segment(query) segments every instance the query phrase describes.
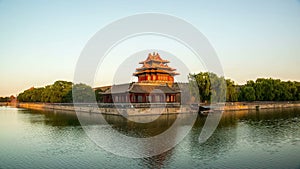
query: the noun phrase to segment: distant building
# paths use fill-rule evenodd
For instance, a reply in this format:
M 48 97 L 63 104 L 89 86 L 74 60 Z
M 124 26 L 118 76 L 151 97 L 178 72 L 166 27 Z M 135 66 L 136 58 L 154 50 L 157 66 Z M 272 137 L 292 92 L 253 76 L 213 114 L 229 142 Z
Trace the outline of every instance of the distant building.
M 138 77 L 138 82 L 134 82 L 129 84 L 114 85 L 104 92 L 100 93 L 103 95 L 103 103 L 124 103 L 128 102 L 135 103 L 166 103 L 164 102 L 170 103 L 179 102 L 178 97 L 181 91 L 174 87 L 174 76 L 180 74 L 174 71 L 177 70 L 172 68 L 167 65 L 170 61 L 162 59 L 158 53 L 149 54 L 145 61 L 139 62 L 142 66 L 136 69 L 136 72 L 132 75 Z
M 17 102 L 17 98 L 15 96 L 11 95 L 9 98 L 9 101 L 12 103 L 16 103 Z

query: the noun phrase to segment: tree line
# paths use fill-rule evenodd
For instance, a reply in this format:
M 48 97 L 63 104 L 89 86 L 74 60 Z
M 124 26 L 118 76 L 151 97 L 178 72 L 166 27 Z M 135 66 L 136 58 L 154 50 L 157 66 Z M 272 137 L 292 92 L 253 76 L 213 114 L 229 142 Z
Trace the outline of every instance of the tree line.
M 98 94 L 99 92 L 98 90 L 94 91 L 91 87 L 85 84 L 79 83 L 81 84 L 73 84 L 72 82 L 64 81 L 56 81 L 54 84 L 48 85 L 44 87 L 37 88 L 33 88 L 33 87 L 21 93 L 17 96 L 18 101 L 23 102 L 34 102 L 55 103 L 72 103 L 74 98 L 76 102 L 91 102 L 95 97 L 95 93 Z M 75 91 L 75 96 L 73 96 L 72 90 Z M 97 99 L 100 99 L 98 95 Z
M 10 100 L 10 98 L 8 97 L 0 97 L 0 102 L 9 102 Z
M 213 99 L 217 101 L 222 101 L 225 97 L 227 102 L 246 101 L 300 101 L 300 82 L 292 81 L 281 81 L 280 79 L 266 78 L 259 78 L 254 81 L 250 80 L 244 85 L 240 85 L 236 84 L 233 80 L 222 77 L 210 72 L 201 72 L 197 74 L 189 74 L 189 81 L 197 83 L 197 89 L 191 89 L 191 92 L 198 92 L 200 98 L 198 99 L 202 102 L 209 102 Z M 224 92 L 226 91 L 226 97 Z
M 244 85 L 240 87 L 239 97 L 239 101 L 299 101 L 300 99 L 300 82 L 293 81 L 281 81 L 280 79 L 264 78 L 257 78 L 255 82 L 251 80 L 249 81 Z
M 212 100 L 221 102 L 224 101 L 232 102 L 241 101 L 300 101 L 300 82 L 292 81 L 281 81 L 280 79 L 264 78 L 259 78 L 254 81 L 250 80 L 244 85 L 238 85 L 233 80 L 222 77 L 210 72 L 201 72 L 197 74 L 188 74 L 189 84 L 195 84 L 193 85 L 189 85 L 189 90 L 196 101 L 201 102 L 211 102 Z M 98 93 L 102 91 L 100 89 L 94 90 L 89 86 L 85 84 L 73 84 L 72 82 L 62 81 L 56 81 L 55 83 L 44 87 L 36 88 L 31 88 L 20 93 L 17 97 L 18 101 L 23 102 L 34 102 L 57 103 L 87 102 L 92 102 L 96 97 L 96 101 L 101 102 L 103 97 Z M 7 101 L 9 98 L 1 98 L 0 100 Z M 72 90 L 75 91 L 73 95 Z

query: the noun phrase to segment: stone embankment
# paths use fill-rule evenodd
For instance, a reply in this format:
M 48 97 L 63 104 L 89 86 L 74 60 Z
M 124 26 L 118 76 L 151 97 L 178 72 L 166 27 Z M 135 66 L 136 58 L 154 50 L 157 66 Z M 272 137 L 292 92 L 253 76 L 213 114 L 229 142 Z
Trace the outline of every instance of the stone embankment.
M 55 104 L 43 103 L 19 103 L 18 102 L 17 107 L 32 109 L 41 110 L 54 110 L 73 111 L 75 110 L 81 112 L 95 113 L 99 113 L 117 115 L 131 116 L 132 115 L 144 115 L 167 114 L 189 113 L 193 112 L 191 111 L 189 106 L 181 106 L 178 104 L 165 104 L 153 106 L 151 106 L 144 104 L 134 104 L 134 106 L 132 106 L 121 104 L 118 105 L 114 104 L 96 105 L 98 104 L 77 104 L 74 106 L 73 104 L 59 103 Z
M 154 105 L 144 104 L 135 104 L 129 105 L 119 104 L 120 105 L 112 104 L 98 104 L 100 105 L 94 104 L 76 104 L 76 107 L 72 104 L 60 103 L 55 104 L 45 103 L 16 103 L 12 104 L 8 103 L 1 103 L 0 106 L 14 106 L 24 108 L 40 110 L 53 110 L 74 111 L 76 108 L 76 111 L 92 113 L 98 113 L 118 115 L 122 114 L 126 116 L 137 115 L 143 115 L 166 114 L 190 113 L 197 112 L 197 109 L 190 107 L 192 106 L 186 105 L 181 106 L 178 104 L 163 104 L 159 105 L 159 104 Z M 201 106 L 207 106 L 213 109 L 217 107 L 216 109 L 221 109 L 226 111 L 247 110 L 272 109 L 283 108 L 296 107 L 300 107 L 300 102 L 227 102 L 224 107 L 219 105 L 209 105 L 201 104 Z
M 299 101 L 287 102 L 289 101 L 279 102 L 264 102 L 266 101 L 261 102 L 257 101 L 258 102 L 227 102 L 225 105 L 224 109 L 225 111 L 240 110 L 251 110 L 268 109 L 286 108 L 295 107 L 300 107 L 300 103 Z

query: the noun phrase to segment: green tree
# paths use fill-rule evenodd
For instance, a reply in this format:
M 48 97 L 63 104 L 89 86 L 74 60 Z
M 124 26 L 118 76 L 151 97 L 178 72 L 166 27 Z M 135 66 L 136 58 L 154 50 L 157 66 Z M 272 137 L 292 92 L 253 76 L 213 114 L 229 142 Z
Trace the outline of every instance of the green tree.
M 240 101 L 255 101 L 256 97 L 255 95 L 255 91 L 253 87 L 249 86 L 244 86 L 241 88 L 240 95 Z
M 248 81 L 246 85 L 244 86 L 253 87 L 255 91 L 256 100 L 261 101 L 286 101 L 299 100 L 299 88 L 297 85 L 298 82 L 294 82 L 288 81 L 286 82 L 279 79 L 275 79 L 269 78 L 268 79 L 262 78 L 258 78 L 255 82 L 251 81 Z M 244 97 L 241 92 L 239 99 L 240 97 L 240 99 Z
M 73 85 L 72 82 L 62 81 L 56 81 L 55 83 L 51 85 L 47 85 L 46 87 L 42 88 L 31 88 L 27 90 L 26 90 L 18 95 L 18 100 L 21 102 L 39 102 L 60 103 L 69 103 L 73 102 L 73 95 L 72 90 L 76 92 L 74 98 L 79 102 L 92 102 L 95 97 L 95 93 L 93 89 L 89 86 L 84 84 L 77 84 Z
M 89 86 L 85 84 L 79 83 L 81 84 L 75 84 L 73 87 L 73 92 L 72 90 L 73 97 L 73 101 L 77 103 L 90 103 L 94 101 L 95 101 L 95 93 L 93 89 Z
M 239 94 L 237 90 L 237 88 L 234 82 L 235 81 L 229 80 L 231 79 L 226 79 L 227 90 L 226 91 L 226 101 L 234 102 L 239 100 L 238 99 Z
M 0 97 L 0 102 L 8 102 L 10 98 L 8 97 Z
M 298 100 L 297 95 L 298 91 L 299 92 L 297 88 L 297 82 L 295 82 L 287 81 L 286 83 L 285 81 L 286 88 L 290 94 L 289 96 L 289 100 L 294 100 L 292 101 L 300 100 L 300 97 Z
M 189 74 L 189 77 L 190 83 L 193 82 L 197 83 L 198 89 L 192 89 L 192 93 L 193 91 L 195 96 L 197 93 L 194 92 L 198 92 L 200 97 L 200 101 L 203 102 L 211 102 L 211 100 L 218 101 L 220 102 L 225 101 L 226 97 L 225 92 L 226 94 L 226 82 L 224 78 L 225 77 L 219 77 L 215 74 L 210 72 L 201 72 L 197 74 Z
M 254 86 L 256 98 L 257 101 L 263 101 L 264 99 L 264 94 L 263 90 L 262 85 L 261 83 L 256 83 L 252 85 L 254 85 Z
M 22 102 L 39 102 L 41 101 L 41 97 L 40 97 L 43 90 L 43 88 L 35 88 L 33 87 L 31 88 L 27 90 L 26 90 L 18 95 L 17 99 Z
M 99 102 L 103 102 L 103 95 L 99 93 L 104 92 L 100 89 L 96 89 L 95 91 L 96 101 Z
M 41 95 L 41 101 L 45 102 L 56 103 L 60 103 L 68 101 L 70 96 L 70 92 L 72 89 L 72 82 L 62 81 L 56 81 L 54 84 L 46 86 L 42 94 Z
M 210 101 L 211 94 L 210 81 L 208 72 L 201 72 L 197 74 L 190 74 L 189 80 L 190 79 L 191 79 L 197 84 L 198 88 L 196 91 L 192 91 L 196 93 L 194 95 L 198 94 L 198 92 L 200 97 L 199 99 L 201 102 Z
M 181 87 L 178 83 L 178 90 L 183 90 L 180 88 L 186 89 L 182 92 L 185 94 L 181 95 L 181 97 L 189 97 L 190 95 L 190 98 L 183 98 L 183 100 L 181 99 L 182 102 L 187 103 L 199 103 L 201 98 L 200 97 L 199 88 L 197 82 L 195 78 L 195 74 L 189 74 L 188 77 L 188 85 L 185 86 L 181 85 Z
M 295 82 L 295 85 L 297 89 L 294 96 L 294 100 L 300 100 L 300 82 Z
M 35 88 L 29 93 L 31 94 L 30 101 L 33 102 L 41 102 L 42 94 L 44 90 L 44 88 L 42 87 L 40 88 Z
M 50 102 L 50 100 L 51 94 L 50 96 L 51 90 L 51 85 L 47 85 L 44 89 L 43 93 L 41 95 L 41 101 L 46 103 L 49 102 Z
M 72 84 L 71 82 L 63 81 L 57 81 L 52 85 L 50 87 L 50 100 L 48 100 L 52 103 L 62 103 L 68 94 L 72 89 Z

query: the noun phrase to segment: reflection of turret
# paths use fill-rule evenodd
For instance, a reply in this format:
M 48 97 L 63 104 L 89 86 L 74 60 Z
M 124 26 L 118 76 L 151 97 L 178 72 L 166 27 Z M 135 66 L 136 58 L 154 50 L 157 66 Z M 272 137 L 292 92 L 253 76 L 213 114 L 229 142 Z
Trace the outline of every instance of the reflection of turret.
M 220 153 L 225 153 L 231 149 L 236 144 L 237 134 L 236 125 L 237 127 L 238 120 L 234 114 L 235 113 L 229 112 L 228 114 L 224 113 L 221 119 L 217 128 L 209 139 L 205 142 L 201 144 L 199 142 L 199 136 L 202 131 L 204 125 L 207 117 L 199 116 L 196 121 L 193 128 L 188 136 L 186 140 L 190 141 L 189 146 L 187 151 L 193 155 L 191 156 L 200 157 L 206 159 L 210 161 L 214 158 L 220 155 Z
M 169 160 L 172 154 L 172 151 L 173 149 L 170 150 L 165 152 L 159 155 L 151 157 L 145 158 L 143 160 L 145 167 L 143 168 L 152 168 L 159 169 L 163 167 L 165 165 L 164 162 Z
M 140 154 L 144 154 L 148 156 L 156 155 L 156 156 L 145 158 L 145 162 L 146 168 L 160 168 L 164 165 L 164 161 L 169 159 L 172 153 L 172 149 L 181 139 L 185 132 L 183 128 L 187 126 L 192 124 L 193 119 L 191 119 L 191 114 L 172 114 L 168 115 L 162 115 L 153 121 L 148 123 L 139 123 L 134 121 L 145 121 L 139 118 L 150 118 L 153 116 L 134 116 L 127 119 L 121 116 L 114 116 L 104 115 L 105 119 L 111 126 L 115 130 L 125 135 L 130 137 L 141 138 L 145 138 L 146 141 L 139 142 L 138 146 L 138 150 Z
M 133 137 L 138 137 L 144 138 L 148 137 L 152 137 L 160 134 L 164 132 L 172 126 L 175 121 L 175 120 L 179 119 L 180 120 L 179 124 L 182 125 L 190 125 L 190 116 L 183 114 L 171 114 L 167 115 L 162 115 L 157 118 L 157 116 L 131 116 L 127 117 L 127 119 L 122 116 L 103 115 L 105 119 L 113 128 L 126 135 L 130 135 L 131 132 Z M 134 121 L 143 121 L 142 117 L 143 118 L 144 118 L 151 122 L 147 123 L 140 123 Z M 153 121 L 149 120 L 149 118 L 154 118 Z

